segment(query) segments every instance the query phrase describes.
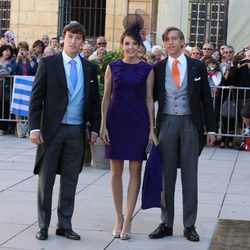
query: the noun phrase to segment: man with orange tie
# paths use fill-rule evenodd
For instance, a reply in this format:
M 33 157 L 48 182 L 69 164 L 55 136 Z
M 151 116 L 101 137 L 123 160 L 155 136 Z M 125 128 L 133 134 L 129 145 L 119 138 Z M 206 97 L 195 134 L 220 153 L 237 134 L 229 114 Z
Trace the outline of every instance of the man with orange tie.
M 215 142 L 215 121 L 213 108 L 205 63 L 198 60 L 188 57 L 183 54 L 184 36 L 180 29 L 173 27 L 168 27 L 162 35 L 163 42 L 169 56 L 154 66 L 155 76 L 154 96 L 159 105 L 157 116 L 156 126 L 158 130 L 159 146 L 161 160 L 163 171 L 163 187 L 161 197 L 161 216 L 162 222 L 156 230 L 149 235 L 149 238 L 155 239 L 173 235 L 174 213 L 174 197 L 177 172 L 178 167 L 181 171 L 183 202 L 183 213 L 184 235 L 189 241 L 199 241 L 199 236 L 195 229 L 195 225 L 197 214 L 197 185 L 198 157 L 205 143 L 204 126 L 207 132 L 206 144 L 211 145 Z

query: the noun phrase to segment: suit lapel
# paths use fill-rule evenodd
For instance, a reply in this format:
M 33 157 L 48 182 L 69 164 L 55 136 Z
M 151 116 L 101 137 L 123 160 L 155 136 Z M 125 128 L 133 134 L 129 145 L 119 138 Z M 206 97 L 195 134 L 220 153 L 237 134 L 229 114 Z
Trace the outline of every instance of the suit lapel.
M 163 60 L 161 65 L 159 69 L 160 72 L 162 72 L 159 77 L 160 89 L 159 93 L 160 95 L 159 99 L 163 102 L 165 93 L 165 81 L 166 73 L 166 69 L 167 59 L 169 58 L 167 58 Z
M 58 56 L 57 54 L 57 62 L 55 66 L 56 72 L 57 70 L 57 75 L 60 81 L 59 81 L 63 89 L 65 90 L 66 94 L 68 93 L 66 77 L 66 75 L 63 63 L 62 53 L 61 52 Z
M 85 101 L 86 101 L 89 91 L 90 73 L 90 68 L 88 64 L 86 63 L 85 59 L 83 59 L 81 58 L 83 70 L 84 87 Z
M 189 98 L 191 98 L 193 90 L 193 84 L 194 86 L 193 80 L 195 77 L 196 68 L 194 62 L 193 64 L 193 60 L 190 59 L 190 58 L 186 56 L 187 62 L 187 74 L 188 86 L 188 90 Z

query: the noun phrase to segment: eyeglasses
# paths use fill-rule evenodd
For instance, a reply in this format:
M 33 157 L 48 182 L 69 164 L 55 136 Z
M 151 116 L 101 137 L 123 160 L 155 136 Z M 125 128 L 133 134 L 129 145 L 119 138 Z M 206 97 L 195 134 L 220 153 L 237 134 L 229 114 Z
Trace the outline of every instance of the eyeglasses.
M 213 50 L 210 48 L 203 48 L 203 50 Z
M 104 42 L 100 42 L 96 44 L 100 45 L 106 45 L 108 43 Z

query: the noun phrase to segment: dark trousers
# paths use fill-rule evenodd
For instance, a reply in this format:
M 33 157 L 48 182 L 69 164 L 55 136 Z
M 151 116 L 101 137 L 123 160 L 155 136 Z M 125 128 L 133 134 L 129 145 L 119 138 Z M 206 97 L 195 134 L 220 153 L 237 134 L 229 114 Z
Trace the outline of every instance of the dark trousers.
M 71 220 L 73 214 L 74 206 L 75 193 L 84 152 L 85 132 L 82 125 L 61 125 L 56 134 L 55 137 L 48 147 L 43 158 L 39 172 L 38 189 L 38 223 L 40 228 L 48 228 L 50 223 L 51 216 L 52 196 L 53 188 L 57 171 L 60 169 L 60 186 L 58 204 L 58 227 L 66 228 L 70 229 L 72 227 Z
M 190 115 L 181 116 L 169 115 L 163 115 L 160 126 L 159 139 L 159 147 L 163 171 L 163 189 L 161 202 L 162 220 L 165 225 L 169 227 L 173 227 L 174 219 L 174 205 L 175 187 L 177 172 L 177 168 L 181 169 L 182 192 L 183 198 L 183 223 L 185 227 L 189 227 L 195 224 L 197 213 L 197 180 L 198 164 L 199 142 L 199 138 L 198 131 L 192 120 Z

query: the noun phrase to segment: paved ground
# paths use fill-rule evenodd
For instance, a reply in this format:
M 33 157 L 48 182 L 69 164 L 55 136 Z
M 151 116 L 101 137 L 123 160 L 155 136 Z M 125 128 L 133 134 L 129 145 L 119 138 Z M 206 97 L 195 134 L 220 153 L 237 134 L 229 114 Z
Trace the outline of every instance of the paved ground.
M 0 136 L 0 250 L 20 249 L 71 250 L 90 250 L 94 249 L 123 250 L 135 250 L 144 249 L 160 250 L 167 249 L 204 250 L 208 249 L 219 218 L 250 221 L 250 153 L 233 150 L 214 148 L 205 148 L 200 158 L 199 167 L 199 204 L 197 224 L 197 230 L 201 237 L 201 241 L 197 243 L 188 242 L 183 236 L 181 194 L 180 176 L 178 174 L 178 181 L 176 189 L 176 212 L 174 230 L 174 236 L 158 240 L 149 240 L 147 234 L 156 228 L 160 220 L 160 209 L 141 210 L 139 198 L 133 220 L 132 237 L 129 241 L 113 240 L 111 233 L 114 222 L 114 210 L 109 183 L 110 173 L 106 170 L 98 170 L 86 166 L 80 176 L 76 199 L 76 203 L 73 221 L 74 230 L 82 236 L 82 240 L 77 242 L 68 240 L 55 235 L 57 196 L 58 198 L 58 179 L 55 186 L 51 226 L 49 230 L 49 239 L 45 241 L 39 241 L 34 238 L 37 227 L 36 198 L 37 177 L 32 174 L 35 151 L 35 147 L 26 139 L 19 139 L 12 136 Z M 124 186 L 127 185 L 128 170 L 127 166 L 124 175 Z

